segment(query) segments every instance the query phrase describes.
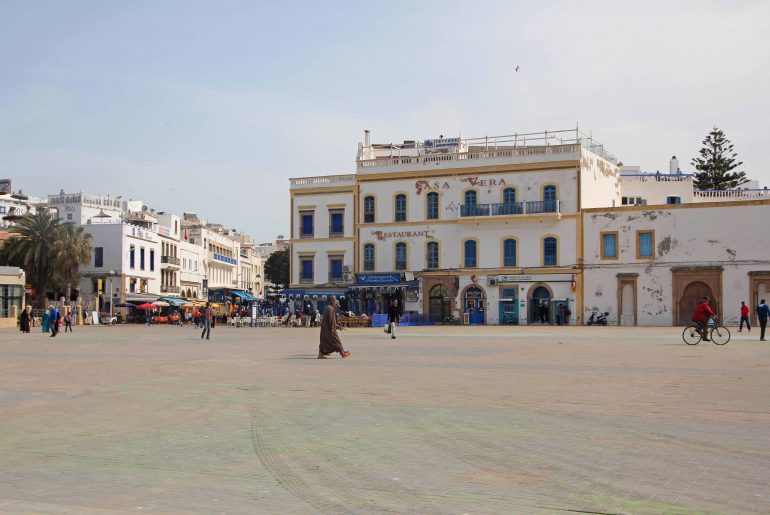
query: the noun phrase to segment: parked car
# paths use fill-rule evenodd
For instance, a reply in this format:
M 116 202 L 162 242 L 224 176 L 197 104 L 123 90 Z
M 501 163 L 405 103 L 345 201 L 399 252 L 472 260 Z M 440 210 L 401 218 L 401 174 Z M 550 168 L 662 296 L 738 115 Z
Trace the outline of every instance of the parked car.
M 109 325 L 113 325 L 117 324 L 117 316 L 111 316 L 108 314 L 102 314 L 100 318 L 100 323 L 102 324 Z

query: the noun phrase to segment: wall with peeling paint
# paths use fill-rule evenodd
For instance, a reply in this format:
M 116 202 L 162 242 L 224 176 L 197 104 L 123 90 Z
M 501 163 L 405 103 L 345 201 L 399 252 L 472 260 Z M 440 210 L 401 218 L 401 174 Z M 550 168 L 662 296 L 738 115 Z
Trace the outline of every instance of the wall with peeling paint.
M 590 313 L 593 309 L 610 312 L 610 323 L 616 323 L 618 316 L 617 273 L 638 273 L 637 309 L 638 324 L 649 326 L 669 326 L 673 324 L 674 303 L 680 300 L 673 298 L 672 267 L 693 266 L 722 266 L 722 299 L 724 323 L 731 325 L 738 324 L 740 301 L 751 302 L 749 272 L 770 269 L 770 240 L 767 236 L 767 229 L 770 218 L 770 200 L 744 205 L 715 205 L 704 207 L 694 204 L 649 209 L 642 207 L 587 211 L 583 213 L 585 272 L 584 304 L 586 313 Z M 637 233 L 653 229 L 655 236 L 654 259 L 637 259 Z M 618 231 L 618 259 L 602 259 L 600 246 L 602 231 Z
M 588 208 L 621 206 L 620 172 L 618 167 L 582 147 L 580 164 L 581 196 L 581 209 Z

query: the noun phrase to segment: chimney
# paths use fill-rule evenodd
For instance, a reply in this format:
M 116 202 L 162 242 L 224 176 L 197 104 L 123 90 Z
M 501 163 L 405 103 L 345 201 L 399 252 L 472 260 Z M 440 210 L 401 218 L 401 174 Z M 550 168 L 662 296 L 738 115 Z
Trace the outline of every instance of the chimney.
M 670 174 L 675 174 L 680 173 L 679 168 L 679 162 L 676 156 L 672 156 L 672 157 L 670 161 Z
M 364 130 L 364 147 L 370 147 L 370 132 L 367 128 L 367 130 Z

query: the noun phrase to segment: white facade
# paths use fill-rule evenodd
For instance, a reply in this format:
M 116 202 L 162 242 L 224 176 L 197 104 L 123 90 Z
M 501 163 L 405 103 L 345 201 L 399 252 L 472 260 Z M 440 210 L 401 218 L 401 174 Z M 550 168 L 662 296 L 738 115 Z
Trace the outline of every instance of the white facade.
M 593 310 L 610 312 L 609 323 L 625 325 L 682 325 L 688 322 L 697 300 L 706 294 L 715 300 L 712 306 L 725 324 L 738 324 L 740 302 L 744 301 L 753 309 L 759 299 L 770 296 L 770 239 L 762 236 L 770 208 L 770 199 L 748 202 L 723 202 L 649 206 L 631 206 L 612 209 L 589 210 L 584 212 L 585 315 Z M 651 238 L 652 246 L 642 249 L 642 237 Z
M 203 289 L 203 280 L 205 276 L 204 257 L 204 249 L 200 246 L 183 240 L 179 242 L 180 268 L 180 296 L 192 300 L 204 300 Z

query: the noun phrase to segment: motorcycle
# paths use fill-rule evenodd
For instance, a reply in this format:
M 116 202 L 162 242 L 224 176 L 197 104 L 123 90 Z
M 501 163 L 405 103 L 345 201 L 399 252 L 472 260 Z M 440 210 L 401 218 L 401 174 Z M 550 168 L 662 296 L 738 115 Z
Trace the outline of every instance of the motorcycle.
M 595 310 L 586 321 L 586 325 L 590 326 L 593 325 L 597 325 L 608 326 L 607 319 L 609 312 L 601 313 Z
M 459 323 L 459 319 L 456 317 L 452 315 L 447 315 L 444 319 L 443 324 L 455 325 Z

